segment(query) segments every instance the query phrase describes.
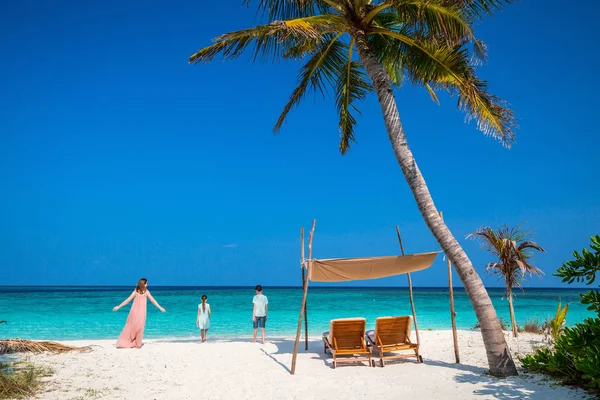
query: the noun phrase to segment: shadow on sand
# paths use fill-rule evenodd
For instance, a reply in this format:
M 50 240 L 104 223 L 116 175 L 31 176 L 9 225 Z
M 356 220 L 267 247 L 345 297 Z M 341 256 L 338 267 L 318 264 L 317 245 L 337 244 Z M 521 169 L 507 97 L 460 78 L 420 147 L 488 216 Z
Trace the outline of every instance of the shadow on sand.
M 418 368 L 422 366 L 426 366 L 451 369 L 455 371 L 454 381 L 462 385 L 472 384 L 477 386 L 473 391 L 473 398 L 481 397 L 502 399 L 548 400 L 547 390 L 537 394 L 537 386 L 548 386 L 548 378 L 544 376 L 535 374 L 522 374 L 516 377 L 504 378 L 497 378 L 488 374 L 486 368 L 472 365 L 451 363 L 424 357 L 424 364 L 418 364 L 414 358 L 405 359 L 387 360 L 384 369 L 405 364 L 410 364 L 410 368 Z M 290 373 L 292 355 L 295 341 L 290 339 L 282 338 L 269 338 L 268 343 L 259 348 L 262 353 L 269 358 L 287 373 Z M 308 343 L 308 350 L 305 350 L 305 342 L 301 339 L 298 349 L 299 354 L 309 354 L 311 359 L 323 361 L 324 366 L 332 368 L 333 364 L 331 355 L 323 352 L 323 342 L 316 338 L 311 338 Z M 185 338 L 183 339 L 171 339 L 151 340 L 150 343 L 197 343 L 201 345 L 199 338 Z M 208 343 L 250 343 L 251 341 L 247 336 L 242 338 L 210 339 Z M 339 364 L 338 368 L 357 366 L 368 366 L 365 362 Z M 557 387 L 556 399 L 567 394 L 567 392 L 560 392 L 561 387 Z M 378 358 L 373 356 L 377 369 L 381 369 Z M 288 362 L 283 362 L 280 356 L 285 355 Z M 587 398 L 582 391 L 580 398 Z M 276 349 L 274 352 L 270 345 L 275 345 Z M 357 370 L 357 374 L 362 373 Z

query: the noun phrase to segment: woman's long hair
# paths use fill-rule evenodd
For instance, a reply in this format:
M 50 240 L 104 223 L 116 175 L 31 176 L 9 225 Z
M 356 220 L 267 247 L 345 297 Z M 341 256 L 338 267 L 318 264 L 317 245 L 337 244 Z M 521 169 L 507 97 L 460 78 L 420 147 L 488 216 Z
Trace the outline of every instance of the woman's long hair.
M 146 278 L 140 278 L 138 282 L 135 291 L 140 294 L 144 294 L 146 291 L 146 285 L 148 281 Z
M 207 298 L 206 294 L 201 296 L 202 304 L 202 311 L 205 312 L 205 306 Z

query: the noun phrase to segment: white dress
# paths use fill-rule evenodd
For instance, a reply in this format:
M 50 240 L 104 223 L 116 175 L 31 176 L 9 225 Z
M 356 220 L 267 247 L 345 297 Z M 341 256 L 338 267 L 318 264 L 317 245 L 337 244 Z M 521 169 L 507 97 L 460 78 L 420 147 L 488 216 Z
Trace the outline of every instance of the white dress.
M 198 321 L 199 329 L 204 330 L 208 330 L 210 327 L 210 305 L 206 302 L 204 311 L 202 308 L 202 304 L 199 304 L 198 307 L 199 312 L 198 317 Z

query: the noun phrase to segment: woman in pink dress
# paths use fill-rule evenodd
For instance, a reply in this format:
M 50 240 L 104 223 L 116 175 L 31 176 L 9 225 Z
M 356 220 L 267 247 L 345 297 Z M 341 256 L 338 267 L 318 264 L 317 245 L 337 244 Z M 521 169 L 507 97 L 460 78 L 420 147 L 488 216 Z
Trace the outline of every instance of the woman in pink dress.
M 146 278 L 141 278 L 138 282 L 136 288 L 128 298 L 118 306 L 114 307 L 113 312 L 128 304 L 133 298 L 133 303 L 124 328 L 119 337 L 117 343 L 117 348 L 141 348 L 146 319 L 147 298 L 162 312 L 167 311 L 159 305 L 147 289 L 148 282 Z

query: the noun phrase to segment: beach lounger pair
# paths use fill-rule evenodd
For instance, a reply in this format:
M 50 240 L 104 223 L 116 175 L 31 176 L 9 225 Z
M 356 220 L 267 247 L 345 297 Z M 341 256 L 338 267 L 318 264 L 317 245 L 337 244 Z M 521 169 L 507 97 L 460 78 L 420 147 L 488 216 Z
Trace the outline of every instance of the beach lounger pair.
M 381 366 L 385 366 L 385 360 L 399 358 L 416 357 L 418 362 L 422 362 L 419 352 L 419 346 L 410 341 L 410 333 L 412 321 L 412 316 L 398 316 L 396 317 L 383 317 L 377 318 L 374 330 L 366 332 L 366 318 L 351 318 L 337 319 L 330 321 L 330 331 L 323 333 L 324 352 L 330 351 L 333 357 L 333 368 L 336 368 L 338 362 L 349 362 L 368 361 L 368 366 L 376 366 L 372 356 L 374 350 L 380 360 Z M 397 354 L 398 351 L 409 351 L 409 353 Z M 351 357 L 338 358 L 341 356 L 349 356 Z

